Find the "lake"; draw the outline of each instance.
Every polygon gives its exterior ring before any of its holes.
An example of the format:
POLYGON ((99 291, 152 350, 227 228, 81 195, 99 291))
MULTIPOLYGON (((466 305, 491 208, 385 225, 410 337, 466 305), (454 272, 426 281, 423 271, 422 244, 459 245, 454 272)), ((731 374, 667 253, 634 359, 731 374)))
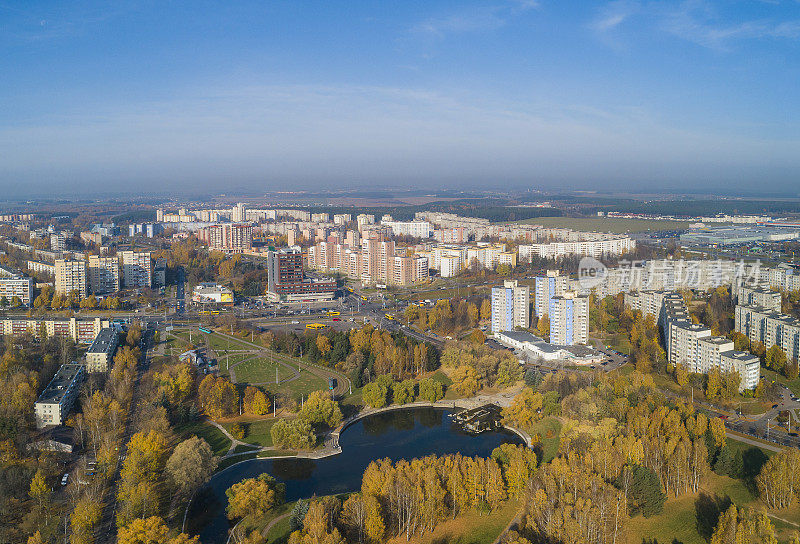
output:
POLYGON ((199 534, 203 544, 225 544, 230 525, 224 511, 226 504, 225 491, 232 485, 242 480, 267 472, 286 485, 286 501, 291 502, 301 498, 359 491, 364 471, 371 461, 384 458, 394 460, 418 458, 433 454, 440 455, 460 453, 465 456, 488 457, 494 448, 503 443, 522 444, 522 440, 512 432, 502 429, 472 435, 465 433, 447 417, 451 410, 428 407, 415 407, 384 412, 368 416, 356 422, 343 431, 340 437, 341 454, 316 460, 290 458, 282 459, 251 459, 235 465, 215 475, 192 503, 186 530, 191 534, 199 534))

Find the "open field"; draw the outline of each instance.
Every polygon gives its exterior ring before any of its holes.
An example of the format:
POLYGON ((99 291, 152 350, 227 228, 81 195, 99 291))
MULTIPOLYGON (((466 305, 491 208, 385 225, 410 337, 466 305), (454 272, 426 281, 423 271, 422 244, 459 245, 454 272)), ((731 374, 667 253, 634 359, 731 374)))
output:
POLYGON ((276 378, 276 368, 279 382, 292 376, 293 372, 284 366, 266 357, 257 357, 249 359, 235 367, 236 380, 241 383, 255 383, 259 384, 268 383, 274 383, 276 378))
POLYGON ((196 421, 196 422, 180 426, 176 428, 176 432, 182 439, 186 439, 192 436, 197 436, 205 440, 211 447, 215 455, 222 455, 226 453, 230 447, 231 441, 217 428, 203 421, 196 421))
POLYGON ((533 432, 539 434, 542 444, 542 463, 550 462, 557 454, 560 441, 560 437, 561 423, 556 417, 546 417, 534 425, 533 432))
POLYGON ((615 233, 630 233, 651 231, 684 229, 688 228, 689 222, 679 221, 667 221, 601 217, 583 217, 579 218, 567 217, 546 217, 528 219, 520 222, 527 224, 535 224, 555 228, 569 228, 581 231, 593 231, 615 233))
POLYGON ((479 514, 476 510, 471 510, 453 520, 447 520, 439 524, 433 532, 427 533, 423 536, 416 536, 407 541, 404 534, 389 540, 390 544, 410 543, 415 544, 492 544, 517 513, 520 505, 515 500, 509 500, 496 510, 490 513, 479 514))
MULTIPOLYGON (((699 493, 668 498, 661 513, 648 519, 640 515, 627 520, 626 543, 631 544, 641 544, 644 538, 651 539, 666 543, 677 542, 684 544, 705 544, 716 522, 720 507, 723 511, 731 503, 760 509, 765 508, 763 504, 744 481, 723 476, 711 472, 704 477, 702 489, 699 493)), ((775 518, 771 518, 780 542, 786 542, 792 533, 799 528, 775 518)), ((741 449, 746 454, 772 455, 770 451, 762 450, 734 440, 729 439, 728 443, 732 449, 741 449)), ((800 505, 794 505, 791 509, 767 512, 785 520, 800 520, 800 505)))
POLYGON ((276 421, 275 417, 262 418, 258 419, 251 416, 244 416, 239 418, 222 421, 221 424, 230 432, 233 425, 238 423, 244 427, 245 431, 244 442, 261 446, 273 446, 270 430, 276 421))

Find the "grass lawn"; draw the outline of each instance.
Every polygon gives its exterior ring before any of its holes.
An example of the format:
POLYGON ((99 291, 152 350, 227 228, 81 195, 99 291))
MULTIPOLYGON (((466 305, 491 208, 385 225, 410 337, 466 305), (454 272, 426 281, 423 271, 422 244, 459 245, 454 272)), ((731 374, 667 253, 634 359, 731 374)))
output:
POLYGON ((239 462, 247 460, 257 458, 257 452, 251 452, 244 454, 226 458, 221 460, 217 468, 217 472, 221 471, 230 466, 239 462))
MULTIPOLYGON (((307 395, 312 392, 320 390, 327 390, 328 385, 326 380, 314 374, 311 374, 308 370, 303 369, 298 378, 281 384, 267 383, 262 386, 262 388, 272 394, 278 392, 287 393, 299 401, 301 395, 307 395)), ((238 374, 237 368, 237 379, 239 379, 238 374)), ((273 381, 274 379, 274 369, 273 371, 273 381)))
POLYGON ((197 421, 192 423, 180 426, 176 428, 176 432, 183 440, 192 436, 197 436, 204 439, 211 447, 215 455, 224 455, 230 447, 231 442, 222 432, 212 425, 203 421, 197 421))
POLYGON ((584 217, 580 218, 566 217, 543 217, 523 220, 522 223, 539 225, 552 228, 569 228, 584 231, 593 231, 615 233, 637 232, 680 229, 688 228, 689 222, 661 220, 650 220, 604 217, 584 217))
POLYGON ((556 417, 546 417, 534 425, 533 432, 539 434, 542 444, 542 463, 550 462, 557 454, 560 440, 561 423, 556 417))
POLYGON ((244 416, 233 420, 229 420, 222 423, 225 428, 230 432, 232 426, 237 423, 243 425, 245 429, 245 435, 242 441, 260 446, 273 446, 270 433, 271 427, 276 422, 275 418, 255 419, 251 416, 244 416))
MULTIPOLYGON (((282 544, 288 541, 291 531, 291 516, 286 516, 275 523, 267 534, 266 539, 267 544, 282 544)), ((290 508, 286 511, 292 512, 291 511, 295 503, 290 503, 286 505, 290 508)))
MULTIPOLYGON (((449 519, 439 524, 434 531, 421 537, 417 536, 411 538, 408 542, 415 544, 492 544, 517 513, 520 506, 516 501, 512 500, 504 504, 497 510, 488 514, 479 515, 476 511, 470 511, 458 517, 454 520, 449 519)), ((405 535, 401 535, 387 541, 392 544, 407 543, 405 535)))
MULTIPOLYGON (((644 537, 666 543, 677 541, 683 544, 705 544, 707 540, 701 532, 710 535, 717 516, 717 505, 725 506, 728 500, 738 506, 748 506, 760 509, 764 506, 742 481, 719 475, 712 472, 704 477, 701 493, 684 495, 678 498, 670 497, 665 504, 662 513, 647 519, 640 515, 632 518, 626 522, 627 544, 641 544, 644 537)), ((771 518, 780 542, 786 542, 791 534, 797 527, 771 518)), ((800 506, 796 506, 786 511, 769 512, 787 520, 800 519, 800 506)), ((731 446, 735 445, 736 441, 731 441, 731 446)))
POLYGON ((293 374, 290 369, 266 357, 258 357, 247 361, 235 367, 236 378, 238 382, 249 383, 265 383, 270 382, 274 384, 276 376, 276 368, 278 372, 278 379, 281 380, 291 377, 293 374))
POLYGON ((240 341, 238 339, 216 333, 208 334, 209 343, 215 351, 246 350, 254 349, 253 347, 240 341))

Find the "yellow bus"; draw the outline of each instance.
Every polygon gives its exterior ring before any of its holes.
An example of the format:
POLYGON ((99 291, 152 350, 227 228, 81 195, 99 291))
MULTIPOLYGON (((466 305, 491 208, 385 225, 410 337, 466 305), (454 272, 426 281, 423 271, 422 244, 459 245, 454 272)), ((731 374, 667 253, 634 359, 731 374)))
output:
POLYGON ((396 317, 392 314, 386 313, 384 317, 388 320, 394 320, 395 318, 396 317))
POLYGON ((327 326, 323 324, 319 323, 309 323, 305 325, 307 329, 317 330, 326 328, 327 326))
POLYGON ((340 312, 338 311, 328 311, 327 314, 329 316, 339 316, 340 314, 340 312))
POLYGON ((210 315, 211 312, 207 310, 201 310, 200 312, 199 310, 199 315, 210 315))
POLYGON ((348 292, 353 293, 354 291, 355 290, 351 287, 348 287, 346 288, 348 292))
POLYGON ((363 296, 360 297, 363 302, 367 302, 367 298, 363 296))

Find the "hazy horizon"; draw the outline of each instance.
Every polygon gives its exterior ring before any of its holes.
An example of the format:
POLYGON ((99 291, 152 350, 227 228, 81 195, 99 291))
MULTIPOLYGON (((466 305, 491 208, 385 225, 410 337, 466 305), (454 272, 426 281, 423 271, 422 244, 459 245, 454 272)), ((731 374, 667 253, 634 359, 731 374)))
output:
POLYGON ((596 3, 510 0, 491 2, 430 2, 420 6, 377 2, 319 3, 308 5, 244 2, 233 5, 139 2, 123 7, 103 2, 0 4, 0 67, 5 75, 0 97, 0 187, 6 197, 112 194, 144 192, 186 194, 308 189, 324 191, 344 188, 517 189, 626 191, 659 193, 688 191, 797 194, 800 150, 796 126, 800 105, 796 83, 800 67, 800 3, 696 1, 672 4, 630 1, 596 3))

